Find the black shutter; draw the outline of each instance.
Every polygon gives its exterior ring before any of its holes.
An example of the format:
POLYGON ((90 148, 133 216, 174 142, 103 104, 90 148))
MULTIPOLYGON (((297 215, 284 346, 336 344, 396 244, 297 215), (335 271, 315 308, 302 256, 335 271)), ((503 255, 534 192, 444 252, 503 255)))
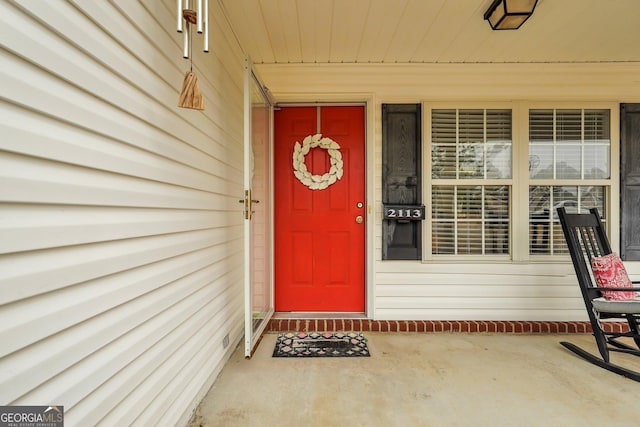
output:
POLYGON ((621 104, 621 146, 620 150, 621 156, 620 180, 621 224, 621 259, 626 260, 640 260, 640 104, 621 104))
MULTIPOLYGON (((382 160, 382 197, 384 205, 418 205, 422 204, 421 189, 421 104, 382 104, 382 124, 383 130, 382 143, 383 147, 382 160)), ((383 224, 383 259, 392 260, 420 260, 422 249, 422 220, 400 220, 384 219, 383 224)))

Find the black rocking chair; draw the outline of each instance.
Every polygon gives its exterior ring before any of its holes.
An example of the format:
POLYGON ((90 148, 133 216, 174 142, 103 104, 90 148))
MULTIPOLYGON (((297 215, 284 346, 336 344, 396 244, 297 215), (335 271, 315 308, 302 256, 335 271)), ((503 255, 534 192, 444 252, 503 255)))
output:
POLYGON ((637 381, 640 381, 640 373, 614 364, 610 362, 610 352, 620 352, 640 356, 640 300, 619 301, 615 300, 606 300, 602 295, 601 290, 610 291, 640 291, 640 287, 636 287, 639 282, 633 282, 634 288, 606 288, 598 287, 594 280, 591 264, 592 258, 610 254, 612 252, 597 209, 590 209, 590 214, 571 214, 566 212, 565 207, 557 208, 562 227, 577 277, 597 346, 599 350, 601 357, 590 353, 569 342, 560 342, 563 346, 588 361, 598 366, 637 381), (629 332, 611 332, 611 328, 606 328, 606 322, 600 322, 605 319, 614 319, 625 320, 629 327, 629 332), (625 343, 619 340, 625 337, 632 338, 625 343))

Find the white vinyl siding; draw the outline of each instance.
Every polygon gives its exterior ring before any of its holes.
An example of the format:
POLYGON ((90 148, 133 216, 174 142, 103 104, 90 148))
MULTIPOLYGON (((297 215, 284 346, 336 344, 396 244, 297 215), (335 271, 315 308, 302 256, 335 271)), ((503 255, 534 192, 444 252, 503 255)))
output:
POLYGON ((243 334, 243 255, 241 206, 237 201, 242 195, 243 56, 215 1, 210 1, 211 53, 202 54, 200 36, 194 36, 194 64, 205 99, 205 112, 176 108, 184 71, 190 66, 182 57, 181 36, 175 30, 175 2, 171 0, 105 1, 21 1, 0 3, 0 24, 3 48, 0 52, 0 245, 0 403, 7 405, 64 405, 66 426, 184 425, 224 364, 243 334), (222 347, 228 333, 231 345, 222 347))
POLYGON ((430 263, 387 262, 380 262, 376 268, 376 318, 384 320, 532 320, 551 320, 560 321, 581 320, 585 318, 584 308, 571 266, 566 264, 534 264, 522 265, 509 262, 499 262, 480 264, 469 261, 430 263))

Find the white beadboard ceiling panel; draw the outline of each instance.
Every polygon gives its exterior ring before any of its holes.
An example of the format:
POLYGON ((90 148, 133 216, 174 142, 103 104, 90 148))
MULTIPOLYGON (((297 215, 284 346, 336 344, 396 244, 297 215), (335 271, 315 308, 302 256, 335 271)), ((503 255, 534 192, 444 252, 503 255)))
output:
POLYGON ((636 43, 640 38, 640 0, 539 0, 534 15, 517 31, 492 31, 482 16, 493 0, 218 0, 245 52, 258 64, 315 63, 464 63, 631 62, 640 61, 640 49, 636 43))

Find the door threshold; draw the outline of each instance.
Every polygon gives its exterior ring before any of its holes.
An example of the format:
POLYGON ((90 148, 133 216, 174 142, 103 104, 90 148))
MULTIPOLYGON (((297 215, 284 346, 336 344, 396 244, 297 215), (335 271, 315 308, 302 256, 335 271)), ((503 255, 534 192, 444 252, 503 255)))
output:
POLYGON ((366 313, 360 312, 275 312, 271 319, 294 319, 298 320, 315 319, 367 319, 366 313))

